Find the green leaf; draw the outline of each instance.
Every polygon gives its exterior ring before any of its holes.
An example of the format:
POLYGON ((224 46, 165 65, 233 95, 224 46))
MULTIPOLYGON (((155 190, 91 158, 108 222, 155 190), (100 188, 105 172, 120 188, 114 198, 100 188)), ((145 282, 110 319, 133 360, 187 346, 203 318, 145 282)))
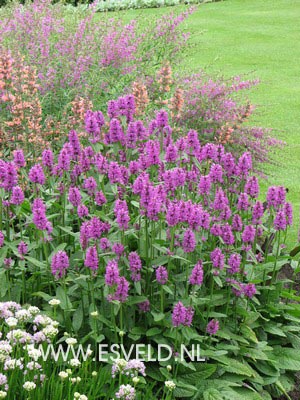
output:
POLYGON ((2 299, 6 294, 8 290, 8 284, 6 275, 6 271, 5 270, 1 270, 0 273, 0 295, 2 299))
POLYGON ((163 290, 173 296, 174 294, 174 293, 170 287, 166 285, 163 285, 163 290))
POLYGON ((203 400, 223 400, 223 396, 221 394, 217 389, 211 388, 209 389, 204 391, 203 394, 203 400))
POLYGON ((83 314, 82 305, 80 305, 75 312, 74 311, 72 323, 74 331, 77 332, 79 331, 82 325, 83 321, 83 314))
POLYGON ((278 325, 269 323, 263 326, 264 331, 265 331, 274 335, 282 337, 286 337, 285 333, 280 329, 278 325))
POLYGON ((61 302, 60 307, 64 310, 71 310, 72 306, 72 304, 69 299, 68 295, 65 293, 64 289, 60 286, 59 286, 56 291, 56 296, 61 302))
POLYGON ((300 251, 300 245, 298 246, 297 246, 293 249, 291 250, 290 255, 291 257, 295 257, 300 251))
POLYGON ((273 360, 280 369, 286 370, 299 371, 300 369, 300 353, 294 349, 292 348, 285 348, 280 346, 276 346, 275 348, 274 346, 274 351, 270 354, 269 359, 273 360))
POLYGON ((189 372, 178 375, 178 379, 185 382, 189 384, 196 385, 201 381, 207 379, 212 375, 214 374, 217 368, 217 364, 195 363, 193 363, 197 371, 195 372, 189 372))
POLYGON ((27 256, 27 257, 24 258, 32 264, 36 266, 41 269, 45 269, 45 263, 36 259, 32 257, 27 256))
POLYGON ((153 317, 155 322, 158 322, 164 319, 165 318, 165 314, 163 313, 157 313, 153 311, 151 313, 153 317))
POLYGON ((243 388, 237 388, 233 389, 231 388, 227 388, 229 389, 225 389, 222 393, 224 400, 242 400, 240 399, 247 400, 263 400, 263 397, 258 393, 249 389, 243 388))
POLYGON ((255 343, 258 343, 258 340, 254 331, 247 325, 242 324, 241 327, 241 332, 244 337, 255 343))
POLYGON ((41 291, 37 292, 32 293, 32 296, 40 297, 44 299, 44 300, 48 302, 49 301, 54 297, 52 296, 51 296, 48 294, 41 291))
POLYGON ((126 304, 130 306, 131 305, 133 305, 141 303, 147 300, 147 297, 143 296, 132 296, 134 297, 130 297, 126 304))
POLYGON ((252 369, 247 363, 243 363, 235 359, 224 356, 220 356, 222 357, 211 357, 218 361, 222 364, 225 364, 221 367, 223 368, 228 372, 234 373, 240 375, 244 375, 250 377, 254 377, 255 373, 252 369))
POLYGON ((159 328, 156 327, 152 328, 148 330, 147 329, 146 336, 150 337, 148 336, 154 336, 159 334, 163 331, 159 328))

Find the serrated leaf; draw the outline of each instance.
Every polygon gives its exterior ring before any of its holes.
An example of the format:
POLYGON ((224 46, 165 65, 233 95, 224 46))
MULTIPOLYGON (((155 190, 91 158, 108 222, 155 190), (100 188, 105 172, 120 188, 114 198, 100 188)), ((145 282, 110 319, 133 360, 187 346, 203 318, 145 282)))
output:
POLYGON ((202 380, 207 379, 212 375, 214 374, 217 368, 217 364, 210 364, 194 363, 195 367, 197 371, 195 372, 191 372, 183 373, 178 375, 178 379, 179 379, 189 384, 196 385, 202 380))
POLYGON ((204 391, 203 394, 203 400, 223 400, 223 396, 221 394, 217 389, 211 388, 209 389, 204 391))
POLYGON ((270 354, 269 359, 275 361, 277 366, 281 369, 286 370, 299 371, 300 369, 300 353, 296 351, 292 348, 286 348, 279 346, 275 347, 274 346, 274 351, 270 354))

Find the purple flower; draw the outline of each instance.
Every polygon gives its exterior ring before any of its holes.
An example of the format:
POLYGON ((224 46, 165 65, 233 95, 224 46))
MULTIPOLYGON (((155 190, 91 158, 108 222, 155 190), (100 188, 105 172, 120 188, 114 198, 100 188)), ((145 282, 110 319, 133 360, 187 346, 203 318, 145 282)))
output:
POLYGON ((136 252, 131 252, 128 257, 129 263, 129 268, 131 272, 131 279, 135 282, 140 281, 141 277, 141 276, 140 272, 142 268, 142 264, 141 260, 139 256, 136 252))
POLYGON ((221 188, 217 188, 219 189, 217 190, 213 204, 214 211, 215 210, 223 210, 227 205, 228 207, 229 202, 224 192, 221 188))
POLYGON ((228 261, 228 265, 230 266, 229 273, 232 274, 238 273, 240 269, 240 266, 242 258, 239 254, 232 253, 234 254, 231 254, 228 261))
POLYGON ((62 149, 59 154, 58 159, 58 169, 61 171, 67 171, 70 169, 70 165, 71 159, 69 151, 65 148, 62 148, 62 149))
POLYGON ((122 176, 120 167, 118 163, 116 162, 112 162, 109 164, 108 171, 108 177, 111 184, 117 183, 121 183, 122 181, 122 176))
POLYGON ((25 254, 27 254, 28 250, 28 245, 23 241, 21 241, 18 246, 18 252, 21 257, 21 259, 23 259, 25 254))
POLYGON ((16 166, 11 162, 1 162, 0 180, 2 180, 1 185, 6 191, 10 191, 13 187, 17 185, 18 178, 16 166))
POLYGON ((215 319, 212 320, 208 323, 206 328, 206 332, 210 334, 208 335, 212 335, 216 334, 219 329, 219 321, 215 319))
POLYGON ((124 246, 120 243, 114 243, 112 247, 112 251, 119 257, 124 253, 124 246))
POLYGON ((209 176, 212 182, 217 183, 223 183, 223 170, 221 165, 217 164, 212 164, 209 174, 209 176))
POLYGON ((254 241, 255 236, 256 232, 255 228, 251 225, 249 225, 245 226, 245 227, 241 237, 244 243, 253 243, 254 241))
POLYGON ((252 168, 252 161, 251 154, 248 152, 245 153, 244 152, 240 158, 239 157, 237 168, 238 174, 242 176, 247 176, 249 172, 252 168))
POLYGON ((232 227, 234 231, 238 231, 238 232, 242 231, 243 224, 240 215, 236 214, 233 216, 232 223, 232 227))
POLYGON ((233 245, 235 241, 234 236, 232 232, 231 226, 229 224, 225 224, 221 229, 221 236, 223 240, 226 245, 233 245))
POLYGON ((245 193, 241 193, 238 200, 237 207, 238 210, 243 210, 247 211, 249 209, 250 205, 248 198, 248 195, 245 193))
POLYGON ((109 260, 106 267, 105 277, 105 281, 106 285, 111 286, 118 284, 120 280, 118 265, 116 260, 109 260))
POLYGON ((119 120, 115 118, 112 118, 110 122, 109 135, 109 139, 110 143, 114 143, 119 142, 123 143, 124 139, 124 133, 121 124, 119 120))
POLYGON ((45 182, 45 177, 42 166, 39 164, 35 164, 30 170, 28 176, 31 182, 43 185, 45 182))
POLYGON ((256 289, 255 284, 247 284, 243 286, 243 292, 245 296, 246 297, 251 298, 257 293, 256 289))
POLYGON ((4 235, 2 231, 0 231, 0 248, 3 246, 4 242, 4 235))
POLYGON ((23 150, 15 150, 13 153, 14 160, 13 161, 15 165, 19 168, 23 167, 27 164, 26 163, 24 155, 23 150))
POLYGON ((195 265, 189 278, 189 283, 192 285, 196 285, 200 286, 203 282, 203 265, 201 260, 199 260, 196 265, 195 265))
POLYGON ((33 215, 33 222, 39 230, 46 230, 48 225, 48 221, 46 217, 46 207, 43 202, 42 199, 38 198, 33 201, 33 203, 31 208, 33 215))
POLYGON ((139 309, 140 311, 145 313, 150 311, 150 302, 149 300, 145 300, 145 301, 138 304, 139 309))
POLYGON ((274 227, 276 231, 282 231, 286 229, 287 225, 287 220, 286 216, 284 212, 284 210, 279 210, 276 214, 274 221, 274 227))
POLYGON ((19 205, 23 203, 25 198, 23 191, 19 186, 16 186, 12 188, 12 193, 10 201, 11 204, 15 205, 19 205))
POLYGON ((49 168, 53 166, 53 152, 50 150, 44 150, 42 154, 42 164, 47 167, 49 168))
POLYGON ((128 225, 130 220, 129 211, 128 213, 128 208, 127 204, 125 200, 124 201, 118 200, 117 202, 116 200, 114 211, 116 216, 116 220, 118 224, 120 230, 124 230, 128 229, 128 225))
POLYGON ((162 285, 166 284, 168 280, 168 272, 166 268, 162 266, 160 266, 155 270, 156 278, 157 282, 162 285))
POLYGON ((186 308, 180 301, 174 306, 172 314, 172 323, 174 327, 178 327, 181 325, 189 326, 191 325, 194 313, 194 310, 190 307, 186 308))
POLYGON ((77 208, 77 213, 80 219, 81 219, 89 215, 89 211, 87 207, 84 205, 80 204, 77 208))
POLYGON ((126 301, 128 297, 129 293, 129 284, 127 280, 123 277, 120 277, 118 282, 116 291, 113 297, 113 299, 121 302, 122 303, 126 301))
POLYGON ((253 207, 252 218, 252 222, 255 226, 256 225, 261 223, 261 219, 264 213, 264 210, 262 202, 258 201, 257 201, 253 207))
POLYGON ((255 198, 257 198, 259 193, 259 187, 258 180, 256 176, 252 176, 248 178, 248 179, 245 186, 245 193, 247 193, 250 197, 255 198))
POLYGON ((80 191, 77 187, 70 187, 68 195, 68 199, 70 202, 74 207, 78 207, 81 203, 81 199, 82 197, 80 191))
POLYGON ((65 275, 66 271, 69 267, 69 259, 65 251, 60 250, 55 254, 53 255, 51 263, 51 271, 54 276, 60 278, 65 275))
POLYGON ((167 148, 166 150, 165 159, 168 162, 172 163, 176 162, 178 156, 177 147, 172 144, 170 144, 167 148))
POLYGON ((162 128, 168 125, 168 113, 164 110, 160 110, 156 115, 156 122, 158 127, 161 128, 162 128))
POLYGON ((84 265, 89 268, 93 271, 95 271, 98 269, 99 265, 99 261, 98 257, 97 248, 96 246, 91 246, 93 247, 89 247, 86 252, 86 256, 85 258, 84 265))
POLYGON ((222 249, 217 248, 210 253, 210 258, 212 262, 213 266, 213 267, 217 268, 221 270, 224 268, 225 257, 221 250, 222 249))
POLYGON ((200 179, 198 188, 201 195, 206 195, 210 193, 212 183, 211 180, 210 176, 209 175, 207 176, 201 176, 200 179))
POLYGON ((71 129, 68 136, 69 142, 72 148, 73 156, 74 159, 78 159, 80 155, 81 151, 81 148, 79 139, 77 134, 76 131, 72 130, 71 129))
POLYGON ((110 243, 108 239, 106 238, 101 238, 99 244, 99 245, 101 249, 102 250, 104 251, 110 249, 111 244, 110 243))
POLYGON ((95 192, 97 188, 97 184, 95 179, 92 177, 88 177, 90 178, 86 178, 83 183, 83 188, 86 189, 89 195, 93 195, 95 192))
POLYGON ((192 252, 195 250, 196 245, 196 241, 194 232, 190 229, 187 229, 184 234, 182 248, 183 246, 183 250, 187 253, 192 252))
POLYGON ((101 206, 107 202, 106 198, 102 191, 97 191, 95 194, 95 201, 98 206, 101 206))
POLYGON ((287 225, 291 226, 293 222, 293 209, 291 203, 287 202, 284 205, 284 210, 287 220, 287 225))

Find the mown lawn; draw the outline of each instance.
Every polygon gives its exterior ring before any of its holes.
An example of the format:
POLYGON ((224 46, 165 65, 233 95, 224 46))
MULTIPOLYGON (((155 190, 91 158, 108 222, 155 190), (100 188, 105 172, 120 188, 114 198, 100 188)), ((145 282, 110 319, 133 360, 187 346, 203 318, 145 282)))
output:
MULTIPOLYGON (((295 214, 295 224, 289 235, 289 245, 293 245, 297 239, 297 229, 299 225, 300 181, 300 73, 299 65, 300 53, 300 0, 226 0, 226 1, 202 4, 194 14, 190 16, 186 24, 186 29, 192 34, 191 39, 192 46, 185 55, 181 67, 195 71, 202 68, 215 73, 219 73, 227 77, 241 74, 251 78, 259 78, 262 83, 248 94, 252 102, 258 106, 255 115, 251 120, 253 124, 274 129, 273 135, 287 142, 286 148, 277 151, 274 158, 278 165, 265 168, 269 176, 268 182, 262 182, 264 188, 271 184, 283 185, 289 189, 288 199, 293 203, 295 214)), ((125 19, 131 19, 140 16, 151 18, 174 9, 174 8, 162 9, 132 10, 124 14, 125 19)), ((175 7, 176 12, 181 10, 185 7, 175 7)))

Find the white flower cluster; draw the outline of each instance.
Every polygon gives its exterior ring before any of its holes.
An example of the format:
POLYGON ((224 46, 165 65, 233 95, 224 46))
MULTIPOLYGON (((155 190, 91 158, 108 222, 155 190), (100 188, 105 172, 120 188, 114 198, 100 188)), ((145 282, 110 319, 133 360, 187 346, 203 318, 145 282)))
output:
POLYGON ((146 376, 145 369, 145 365, 142 361, 138 360, 131 360, 127 361, 123 359, 116 359, 113 364, 112 369, 112 377, 115 378, 118 373, 120 373, 131 377, 132 378, 140 374, 143 376, 146 376))
POLYGON ((5 399, 8 395, 9 387, 7 383, 11 374, 18 371, 22 376, 26 376, 26 380, 23 386, 24 391, 29 392, 33 391, 44 381, 45 377, 42 370, 42 366, 37 362, 41 355, 41 351, 35 346, 45 343, 49 344, 58 332, 58 323, 50 318, 41 314, 39 309, 36 306, 22 307, 17 303, 9 301, 0 303, 0 323, 3 327, 0 337, 0 369, 4 371, 4 374, 0 373, 0 399, 5 399))

